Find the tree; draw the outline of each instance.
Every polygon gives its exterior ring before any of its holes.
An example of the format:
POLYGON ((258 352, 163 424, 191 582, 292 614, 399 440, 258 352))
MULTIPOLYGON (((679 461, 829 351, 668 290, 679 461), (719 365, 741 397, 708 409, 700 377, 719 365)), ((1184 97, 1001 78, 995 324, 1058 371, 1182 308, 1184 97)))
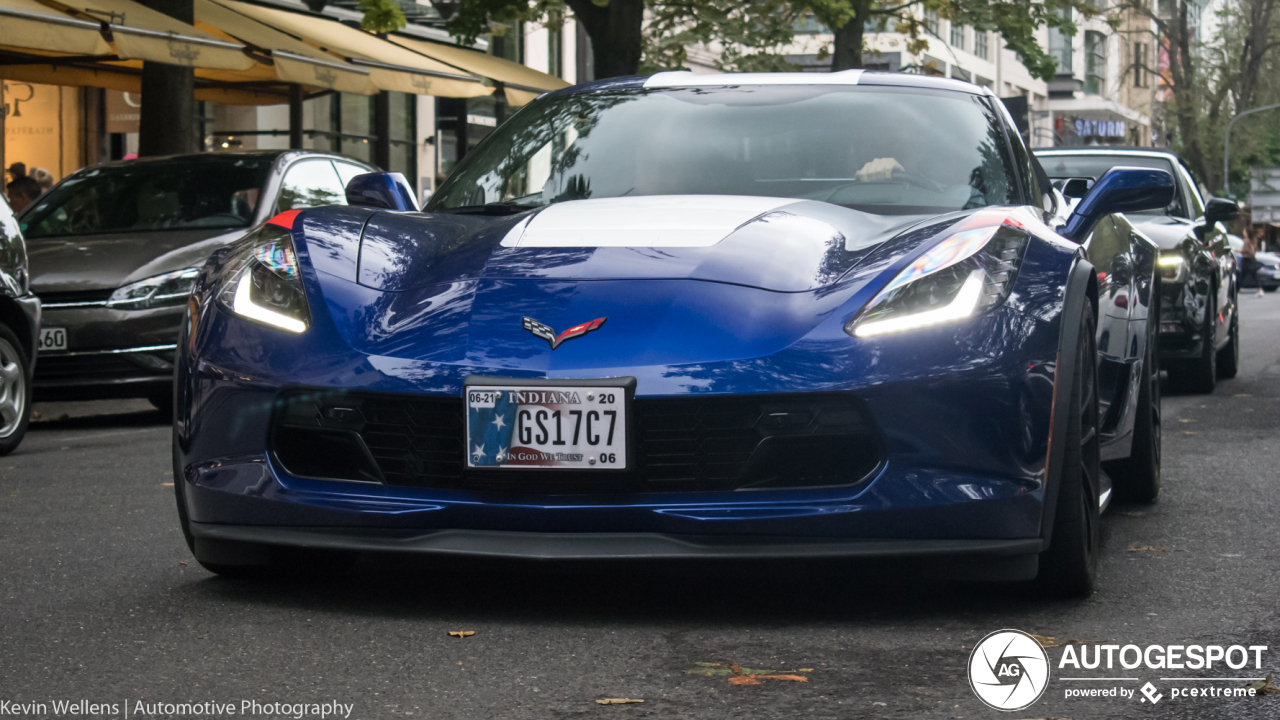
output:
POLYGON ((1062 11, 1072 8, 1086 16, 1097 15, 1099 11, 1086 0, 840 0, 797 0, 821 22, 833 30, 832 71, 863 67, 864 35, 867 26, 883 29, 889 28, 908 36, 907 52, 918 53, 927 47, 927 26, 920 11, 933 13, 952 22, 972 26, 975 30, 999 32, 1007 47, 1015 52, 1033 75, 1047 81, 1053 78, 1057 71, 1056 61, 1040 46, 1035 33, 1042 26, 1060 29, 1064 34, 1075 35, 1076 29, 1070 14, 1062 11))
MULTIPOLYGON (((1205 24, 1195 18, 1196 4, 1191 0, 1170 0, 1155 7, 1144 0, 1122 0, 1113 11, 1134 13, 1149 20, 1152 30, 1141 31, 1154 36, 1167 61, 1160 63, 1161 105, 1173 146, 1210 188, 1217 189, 1228 184, 1221 176, 1223 134, 1230 119, 1242 111, 1280 101, 1280 83, 1276 79, 1277 52, 1280 48, 1280 0, 1226 0, 1218 10, 1218 31, 1211 37, 1197 37, 1197 29, 1205 24)), ((1233 167, 1231 184, 1242 191, 1248 176, 1247 161, 1280 163, 1280 154, 1267 149, 1276 145, 1277 119, 1258 115, 1253 127, 1270 128, 1271 132, 1253 133, 1238 124, 1233 136, 1233 167)))
POLYGON ((918 52, 927 46, 925 24, 919 14, 922 9, 984 31, 999 31, 1009 48, 1018 53, 1033 74, 1049 80, 1057 70, 1054 60, 1040 46, 1034 34, 1044 24, 1074 35, 1075 27, 1064 8, 1073 8, 1088 16, 1098 12, 1088 0, 798 0, 462 0, 447 27, 465 42, 517 21, 533 21, 556 27, 567 12, 572 12, 594 43, 596 78, 635 74, 643 70, 668 69, 684 65, 689 45, 713 43, 723 50, 718 65, 727 70, 770 70, 793 69, 779 51, 793 40, 796 19, 809 12, 835 32, 832 70, 862 67, 864 26, 869 22, 910 36, 909 51, 918 52))

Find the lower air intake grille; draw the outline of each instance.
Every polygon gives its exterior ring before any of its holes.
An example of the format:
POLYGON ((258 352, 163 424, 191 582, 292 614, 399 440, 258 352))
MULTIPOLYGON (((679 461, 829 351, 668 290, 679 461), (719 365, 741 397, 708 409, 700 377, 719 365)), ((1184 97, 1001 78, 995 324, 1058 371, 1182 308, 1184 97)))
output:
POLYGON ((883 445, 866 410, 856 398, 839 393, 743 396, 635 398, 631 422, 635 440, 632 472, 466 469, 464 407, 461 397, 393 395, 327 391, 291 391, 280 398, 270 447, 290 475, 377 482, 390 485, 510 493, 613 493, 729 490, 852 485, 870 478, 882 463, 883 445))

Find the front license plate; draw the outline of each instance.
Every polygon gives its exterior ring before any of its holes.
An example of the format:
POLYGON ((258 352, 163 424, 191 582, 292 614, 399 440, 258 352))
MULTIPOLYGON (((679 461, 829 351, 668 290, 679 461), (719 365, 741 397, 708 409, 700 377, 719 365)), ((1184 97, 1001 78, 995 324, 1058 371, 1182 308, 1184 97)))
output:
POLYGON ((62 350, 66 350, 68 346, 67 341, 67 332, 65 328, 57 327, 42 327, 39 334, 38 347, 38 351, 43 352, 62 350))
POLYGON ((623 387, 526 386, 475 386, 466 387, 468 468, 551 468, 580 470, 625 469, 627 440, 626 391, 623 387))

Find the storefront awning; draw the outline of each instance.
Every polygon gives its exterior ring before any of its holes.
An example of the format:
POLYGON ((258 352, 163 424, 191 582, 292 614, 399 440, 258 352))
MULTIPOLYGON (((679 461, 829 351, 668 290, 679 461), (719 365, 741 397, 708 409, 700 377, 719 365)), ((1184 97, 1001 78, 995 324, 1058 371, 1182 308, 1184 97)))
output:
POLYGON ((430 42, 401 35, 392 35, 390 40, 410 50, 468 72, 503 83, 509 105, 524 105, 542 93, 567 87, 569 83, 559 78, 511 61, 459 47, 430 42))
POLYGON ((223 36, 249 45, 261 64, 260 68, 279 81, 343 92, 369 95, 378 91, 370 80, 370 71, 346 62, 240 13, 209 0, 194 0, 196 26, 216 36, 223 36))
POLYGON ((220 39, 191 25, 130 0, 62 0, 56 3, 51 0, 50 5, 63 5, 76 11, 84 18, 97 20, 105 24, 118 57, 198 68, 226 70, 247 70, 253 67, 255 61, 244 54, 242 45, 220 39))
POLYGON ((35 49, 81 56, 98 56, 111 55, 113 51, 100 32, 100 24, 84 20, 75 19, 33 0, 0 0, 0 45, 23 49, 35 49))
POLYGON ((482 79, 331 19, 228 0, 216 0, 218 4, 329 52, 336 53, 348 61, 369 71, 371 81, 378 89, 424 95, 462 98, 489 95, 494 89, 481 84, 482 79))

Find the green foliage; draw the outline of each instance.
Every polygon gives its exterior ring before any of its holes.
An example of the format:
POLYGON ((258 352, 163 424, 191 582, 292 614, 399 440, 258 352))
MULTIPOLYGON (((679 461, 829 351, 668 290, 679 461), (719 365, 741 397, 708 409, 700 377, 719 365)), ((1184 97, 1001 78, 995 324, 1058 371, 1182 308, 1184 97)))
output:
POLYGON ((387 33, 396 31, 406 26, 406 19, 399 5, 393 0, 360 0, 357 8, 365 14, 360 24, 365 31, 372 33, 387 33))
POLYGON ((891 29, 907 36, 906 51, 917 54, 927 48, 927 27, 917 14, 920 9, 937 13, 938 17, 971 26, 977 31, 994 31, 1002 36, 1007 47, 1015 52, 1033 75, 1049 82, 1056 74, 1056 62, 1040 45, 1036 37, 1036 30, 1042 26, 1056 28, 1069 36, 1077 32, 1070 13, 1062 12, 1070 7, 1086 17, 1098 16, 1100 10, 1087 0, 795 0, 795 4, 813 13, 820 22, 833 29, 843 28, 848 22, 860 21, 881 29, 891 29))

